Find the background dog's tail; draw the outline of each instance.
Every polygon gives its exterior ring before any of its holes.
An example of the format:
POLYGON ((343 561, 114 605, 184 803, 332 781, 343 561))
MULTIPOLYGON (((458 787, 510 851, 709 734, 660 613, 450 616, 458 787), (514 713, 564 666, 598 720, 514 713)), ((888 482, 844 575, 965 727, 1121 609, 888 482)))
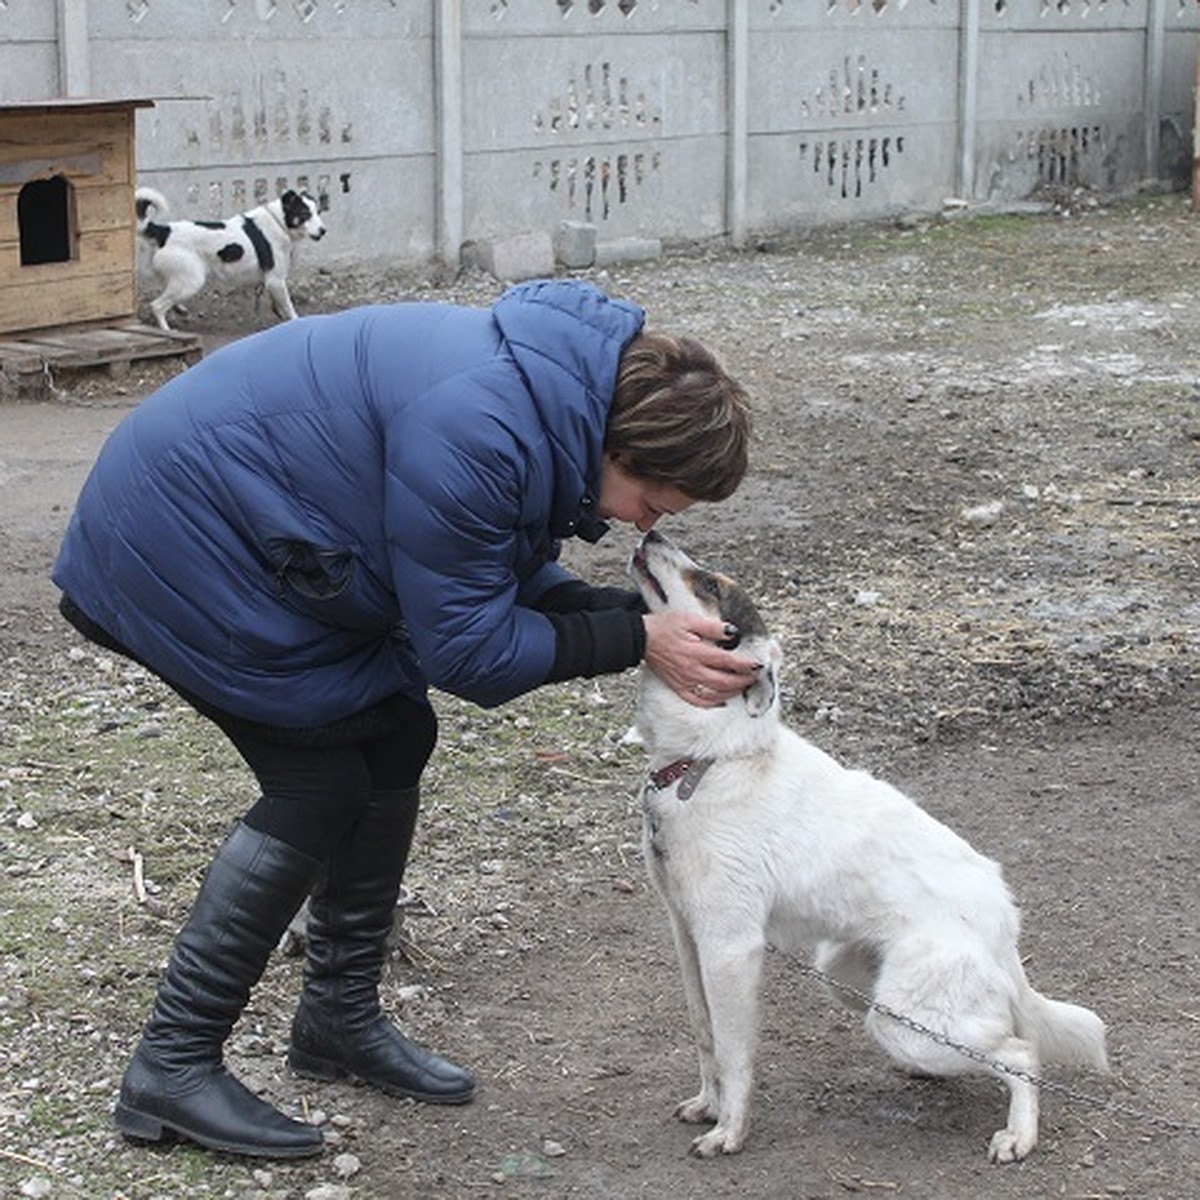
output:
POLYGON ((1055 1063, 1084 1066, 1100 1071, 1108 1071, 1104 1023, 1096 1013, 1082 1006, 1050 999, 1027 987, 1017 1015, 1017 1034, 1037 1044, 1042 1059, 1055 1063))
POLYGON ((155 189, 148 187, 138 187, 135 192, 135 209, 139 234, 147 234, 149 227, 152 223, 152 214, 165 219, 169 213, 169 206, 164 196, 155 189))

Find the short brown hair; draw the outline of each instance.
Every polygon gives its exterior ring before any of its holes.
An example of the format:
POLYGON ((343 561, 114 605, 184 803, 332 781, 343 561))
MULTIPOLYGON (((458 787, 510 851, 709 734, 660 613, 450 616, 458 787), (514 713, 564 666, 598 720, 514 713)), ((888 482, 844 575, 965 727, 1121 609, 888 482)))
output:
POLYGON ((712 353, 694 339, 644 331, 629 343, 622 355, 605 436, 605 452, 620 456, 624 468, 632 475, 675 487, 694 500, 717 501, 726 499, 737 489, 747 470, 751 420, 749 399, 743 388, 725 372, 712 353))

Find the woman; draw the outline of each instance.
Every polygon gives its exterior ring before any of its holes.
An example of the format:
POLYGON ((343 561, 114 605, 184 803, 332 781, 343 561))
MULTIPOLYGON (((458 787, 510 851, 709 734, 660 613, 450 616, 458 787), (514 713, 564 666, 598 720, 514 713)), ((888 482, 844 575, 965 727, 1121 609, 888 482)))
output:
POLYGON ((421 303, 371 307, 286 323, 223 348, 148 397, 111 435, 84 486, 54 570, 65 616, 89 638, 144 663, 222 729, 254 772, 262 794, 219 849, 174 948, 141 1041, 124 1076, 115 1121, 125 1134, 154 1141, 171 1132, 222 1151, 279 1158, 320 1152, 322 1135, 250 1093, 223 1066, 222 1047, 289 920, 311 892, 304 989, 292 1026, 289 1063, 297 1074, 327 1080, 349 1075, 394 1095, 453 1105, 472 1098, 472 1073, 412 1043, 381 1012, 377 993, 384 953, 417 817, 420 776, 437 740, 429 686, 492 707, 549 682, 622 671, 643 661, 695 705, 717 705, 749 684, 755 664, 717 645, 732 633, 716 621, 644 613, 633 592, 588 586, 555 562, 561 538, 599 539, 613 519, 647 530, 662 516, 731 495, 745 473, 750 419, 746 395, 697 342, 642 331, 643 311, 578 281, 542 281, 509 289, 490 310, 421 303))

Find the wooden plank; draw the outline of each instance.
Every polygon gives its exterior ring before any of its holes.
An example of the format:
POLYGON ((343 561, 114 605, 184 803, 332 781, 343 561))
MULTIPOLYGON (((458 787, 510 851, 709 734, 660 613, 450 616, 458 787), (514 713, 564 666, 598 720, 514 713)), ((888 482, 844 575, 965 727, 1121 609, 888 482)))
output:
POLYGON ((186 366, 202 357, 202 343, 197 335, 159 329, 132 321, 121 321, 111 326, 91 325, 76 328, 59 326, 39 331, 27 331, 0 338, 0 400, 44 400, 51 397, 54 376, 63 372, 106 370, 111 374, 125 374, 134 362, 168 358, 182 359, 186 366))
MULTIPOLYGON (((110 181, 98 176, 68 180, 77 205, 86 205, 93 218, 102 213, 109 214, 108 223, 120 212, 126 221, 133 221, 134 185, 123 181, 110 181)), ((19 199, 22 187, 17 185, 6 186, 0 185, 0 227, 6 230, 16 227, 19 199)))
POLYGON ((67 275, 57 279, 46 279, 37 289, 0 288, 0 333, 104 319, 128 318, 136 314, 136 301, 133 277, 129 271, 89 276, 67 275))
MULTIPOLYGON (((15 359, 20 364, 17 369, 22 373, 29 373, 33 368, 29 365, 36 360, 38 370, 44 369, 46 365, 59 369, 77 369, 88 366, 102 364, 95 356, 82 349, 77 349, 60 343, 40 341, 31 336, 20 344, 20 354, 15 359)), ((5 360, 4 366, 11 374, 12 366, 5 360)), ((4 357, 0 351, 0 358, 4 357)))
MULTIPOLYGON (((76 228, 81 232, 102 231, 129 232, 131 247, 136 225, 134 189, 124 184, 110 184, 101 186, 75 189, 76 228)), ((19 253, 19 227, 17 217, 17 202, 15 192, 11 199, 0 194, 0 251, 11 250, 15 256, 19 253)), ((19 266, 19 257, 12 257, 12 263, 19 266)))
POLYGON ((0 178, 6 186, 24 186, 28 181, 60 175, 77 183, 87 180, 106 182, 127 183, 131 181, 131 161, 124 141, 107 140, 100 143, 88 143, 65 148, 57 154, 48 148, 27 148, 8 162, 0 161, 0 178))
POLYGON ((199 335, 192 333, 173 329, 163 330, 155 326, 148 325, 135 319, 122 322, 114 322, 110 327, 117 330, 131 332, 155 342, 169 343, 174 342, 191 348, 200 344, 199 335))
POLYGON ((66 261, 21 265, 19 245, 13 242, 0 242, 0 290, 36 288, 47 282, 67 277, 77 278, 123 270, 134 273, 136 265, 133 228, 112 230, 102 229, 82 232, 77 237, 77 256, 66 261))
POLYGON ((88 187, 80 187, 76 194, 76 208, 78 225, 81 230, 123 230, 132 233, 136 225, 134 188, 127 184, 107 183, 88 187))
POLYGON ((56 326, 39 330, 19 331, 0 338, 0 361, 7 365, 20 364, 25 368, 48 361, 94 364, 118 360, 183 354, 201 347, 199 335, 175 330, 163 330, 139 322, 123 321, 110 325, 56 326))
POLYGON ((41 150, 56 156, 110 143, 116 140, 127 141, 132 138, 134 126, 133 114, 128 112, 34 113, 29 114, 2 112, 0 116, 0 161, 13 161, 41 150))
POLYGON ((100 148, 94 147, 85 151, 54 156, 43 154, 31 155, 12 162, 0 162, 0 183, 19 188, 33 180, 59 176, 77 181, 100 175, 104 172, 104 156, 100 148))
POLYGON ((133 178, 133 133, 132 114, 112 113, 108 114, 78 114, 70 118, 43 116, 0 118, 0 177, 8 185, 60 173, 69 178, 93 178, 104 182, 131 183, 133 178))
POLYGON ((85 328, 77 330, 56 327, 41 331, 31 332, 26 340, 32 340, 43 346, 57 347, 93 362, 104 362, 131 358, 136 356, 179 352, 180 347, 176 340, 157 336, 157 331, 148 326, 131 326, 122 328, 110 327, 85 328))
POLYGON ((9 374, 29 374, 43 369, 44 360, 35 347, 29 343, 0 341, 0 369, 9 374))
POLYGON ((81 230, 77 239, 78 249, 77 263, 82 274, 105 273, 126 269, 132 274, 134 262, 133 253, 133 232, 129 226, 124 229, 113 230, 105 229, 81 230))
MULTIPOLYGON (((60 97, 35 100, 14 100, 0 101, 0 120, 14 115, 51 114, 107 113, 115 111, 132 112, 136 109, 154 107, 155 99, 144 96, 127 96, 123 97, 60 97)), ((173 99, 212 100, 211 95, 174 96, 173 99)))

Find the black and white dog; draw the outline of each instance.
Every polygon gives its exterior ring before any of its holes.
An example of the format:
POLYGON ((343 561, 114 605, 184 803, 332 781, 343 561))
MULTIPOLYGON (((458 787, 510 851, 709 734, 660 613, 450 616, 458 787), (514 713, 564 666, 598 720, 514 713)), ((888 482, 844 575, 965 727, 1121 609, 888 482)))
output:
POLYGON ((135 196, 138 234, 153 244, 152 266, 164 284, 163 292, 149 304, 159 327, 168 330, 167 313, 199 292, 210 276, 233 285, 254 283, 267 292, 276 315, 282 319, 295 319, 297 315, 286 283, 294 244, 306 238, 318 241, 326 232, 316 201, 309 193, 287 189, 281 196, 237 216, 218 221, 165 220, 170 209, 163 195, 150 187, 138 187, 135 196))
POLYGON ((1022 1159, 1038 1137, 1038 1072, 1045 1061, 1106 1069, 1104 1024, 1089 1008, 1047 998, 1030 986, 1018 950, 1018 913, 998 867, 895 788, 863 771, 847 769, 782 723, 779 710, 780 649, 744 590, 726 575, 703 569, 660 534, 649 532, 630 564, 649 612, 690 612, 736 625, 741 653, 762 663, 755 684, 720 708, 689 705, 643 665, 637 726, 649 751, 651 774, 645 793, 645 851, 650 874, 670 916, 700 1060, 700 1091, 676 1109, 682 1121, 713 1126, 693 1140, 693 1151, 702 1157, 739 1152, 747 1135, 763 956, 769 944, 789 952, 812 950, 835 995, 862 1013, 866 1030, 905 1070, 942 1077, 983 1070, 1007 1085, 1010 1095, 1007 1122, 991 1139, 988 1156, 996 1163, 1022 1159))

